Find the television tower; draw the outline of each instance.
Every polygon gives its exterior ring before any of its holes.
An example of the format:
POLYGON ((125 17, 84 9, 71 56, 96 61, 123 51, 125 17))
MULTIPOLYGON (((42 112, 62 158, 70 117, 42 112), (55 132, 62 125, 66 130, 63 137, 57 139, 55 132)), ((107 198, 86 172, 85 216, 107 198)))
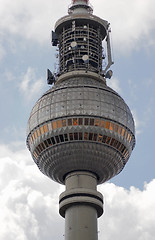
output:
POLYGON ((118 93, 106 85, 106 78, 111 78, 112 74, 110 68, 113 63, 111 55, 110 36, 110 24, 106 21, 94 15, 93 10, 88 0, 73 0, 68 10, 68 15, 63 17, 56 22, 55 29, 52 33, 52 45, 58 47, 59 70, 55 73, 51 73, 48 69, 48 83, 53 85, 36 103, 32 110, 28 121, 27 132, 27 145, 32 155, 34 161, 42 173, 46 175, 53 180, 66 186, 66 190, 60 195, 59 202, 59 212, 61 216, 65 218, 65 240, 98 240, 97 220, 103 213, 103 195, 97 191, 97 185, 105 182, 121 172, 128 160, 135 145, 135 134, 134 121, 130 109, 118 93), (103 43, 106 48, 106 57, 103 51, 103 43), (105 59, 107 63, 105 67, 102 64, 105 59))

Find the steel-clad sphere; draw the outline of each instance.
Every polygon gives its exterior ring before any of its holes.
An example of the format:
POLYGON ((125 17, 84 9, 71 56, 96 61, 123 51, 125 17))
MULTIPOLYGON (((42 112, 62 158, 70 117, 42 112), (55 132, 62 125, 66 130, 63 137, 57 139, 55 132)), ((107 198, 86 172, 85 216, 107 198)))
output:
POLYGON ((77 74, 66 73, 65 77, 57 81, 55 85, 42 96, 36 103, 32 110, 28 121, 27 132, 27 145, 35 162, 43 173, 52 179, 60 183, 64 184, 65 178, 68 173, 76 171, 88 171, 93 173, 97 176, 98 184, 103 183, 119 173, 124 167, 130 156, 135 144, 135 131, 133 118, 130 109, 122 98, 113 90, 107 86, 103 77, 99 78, 95 78, 93 74, 78 71, 77 74))

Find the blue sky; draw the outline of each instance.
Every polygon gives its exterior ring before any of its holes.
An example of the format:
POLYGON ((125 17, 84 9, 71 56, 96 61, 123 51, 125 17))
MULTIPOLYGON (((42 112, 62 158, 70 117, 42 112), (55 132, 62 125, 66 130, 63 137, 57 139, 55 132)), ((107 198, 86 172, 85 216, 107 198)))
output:
MULTIPOLYGON (((1 114, 0 123, 1 127, 0 142, 0 156, 1 160, 0 179, 0 190, 1 198, 0 203, 2 211, 0 219, 0 239, 5 240, 18 239, 22 240, 45 239, 63 239, 63 227, 64 221, 58 215, 58 196, 63 188, 42 175, 34 164, 25 144, 27 122, 31 109, 36 101, 49 87, 46 83, 46 69, 55 70, 55 50, 50 43, 50 34, 57 19, 66 14, 70 0, 59 1, 49 0, 31 0, 30 2, 22 0, 0 0, 0 15, 1 19, 0 26, 0 104, 1 114), (62 229, 62 233, 57 226, 58 221, 62 229), (49 221, 53 224, 53 231, 50 227, 49 221), (44 213, 44 223, 41 217, 44 213), (21 216, 23 211, 25 217, 21 216)), ((155 83, 154 79, 155 45, 155 17, 154 13, 155 5, 154 0, 91 0, 94 10, 94 14, 110 22, 112 30, 113 57, 115 63, 112 67, 114 74, 112 79, 107 81, 107 84, 119 92, 129 106, 134 116, 136 124, 136 146, 123 172, 107 183, 99 187, 105 196, 106 204, 105 216, 101 217, 100 224, 100 237, 109 240, 114 238, 140 240, 153 240, 155 235, 153 224, 155 217, 152 213, 153 209, 155 192, 155 160, 153 147, 155 130, 154 124, 155 120, 155 83), (122 211, 128 208, 129 205, 131 210, 128 216, 121 217, 117 221, 117 215, 122 211), (128 232, 128 236, 119 235, 121 227, 124 226, 124 234, 128 232), (140 220, 145 212, 148 217, 140 220), (131 218, 136 219, 136 223, 131 223, 131 218), (128 228, 123 223, 129 223, 128 228), (133 230, 131 235, 131 226, 133 230)))

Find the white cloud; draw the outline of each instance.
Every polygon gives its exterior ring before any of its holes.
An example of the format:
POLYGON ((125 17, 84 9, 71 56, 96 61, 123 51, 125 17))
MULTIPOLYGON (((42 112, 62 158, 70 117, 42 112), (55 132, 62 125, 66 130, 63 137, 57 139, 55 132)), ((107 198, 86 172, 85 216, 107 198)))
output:
POLYGON ((4 74, 4 76, 7 82, 12 82, 16 80, 16 79, 12 72, 8 71, 7 70, 4 74))
POLYGON ((39 78, 38 80, 36 74, 35 69, 34 69, 30 67, 29 67, 26 72, 27 73, 23 74, 20 78, 21 78, 21 82, 19 86, 19 87, 21 91, 24 95, 27 100, 30 100, 40 93, 44 85, 44 78, 39 78))
POLYGON ((10 149, 10 146, 2 145, 0 147, 0 159, 1 163, 0 174, 0 204, 1 208, 0 221, 1 228, 0 229, 0 240, 11 240, 15 239, 24 240, 30 240, 55 239, 60 236, 58 235, 64 233, 60 231, 57 223, 60 217, 60 226, 64 224, 58 213, 58 198, 60 191, 60 187, 55 183, 43 176, 39 171, 33 162, 27 150, 22 147, 20 151, 14 151, 10 149))
MULTIPOLYGON (((4 20, 0 22, 0 29, 11 34, 16 34, 22 36, 27 39, 34 40, 40 43, 42 43, 47 40, 50 35, 50 32, 54 26, 55 22, 60 16, 64 15, 64 9, 62 6, 62 1, 46 0, 48 1, 39 0, 41 1, 33 0, 29 1, 19 0, 21 1, 15 0, 14 1, 8 0, 0 0, 0 6, 1 4, 0 13, 0 18, 4 20)), ((66 14, 67 12, 68 0, 63 1, 63 6, 66 6, 66 14)))
MULTIPOLYGON (((27 150, 21 145, 21 150, 16 151, 12 149, 15 143, 8 146, 4 145, 0 145, 0 160, 1 164, 0 173, 0 204, 1 208, 0 221, 0 240, 12 240, 16 239, 23 240, 63 239, 64 229, 64 220, 58 215, 58 196, 64 189, 64 187, 60 186, 41 174, 33 162, 27 150)), ((99 186, 99 190, 103 193, 105 201, 105 212, 99 221, 99 238, 109 240, 115 239, 126 240, 153 240, 155 235, 154 223, 155 221, 155 204, 155 180, 149 183, 145 183, 144 189, 142 190, 132 187, 128 190, 110 183, 99 186)))
POLYGON ((113 77, 109 80, 107 80, 108 86, 110 87, 118 93, 121 94, 120 82, 118 78, 113 77))
POLYGON ((153 240, 155 232, 154 226, 155 218, 154 210, 155 206, 154 204, 155 200, 154 190, 155 192, 155 180, 152 180, 149 184, 145 184, 143 192, 132 186, 129 191, 121 187, 116 186, 112 184, 107 183, 107 184, 101 186, 100 189, 103 193, 105 197, 105 213, 102 220, 100 220, 100 229, 101 239, 106 238, 107 240, 118 239, 122 240, 124 239, 129 240, 133 239, 134 240, 153 240))

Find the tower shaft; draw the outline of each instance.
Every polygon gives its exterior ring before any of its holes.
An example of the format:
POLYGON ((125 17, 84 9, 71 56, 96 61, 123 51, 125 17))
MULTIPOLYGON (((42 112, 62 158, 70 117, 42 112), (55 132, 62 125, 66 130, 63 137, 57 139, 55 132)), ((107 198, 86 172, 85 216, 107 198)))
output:
POLYGON ((72 206, 66 211, 65 220, 65 240, 96 240, 98 239, 97 230, 97 218, 96 209, 88 205, 83 205, 79 203, 79 204, 72 206))
POLYGON ((102 215, 103 211, 103 198, 101 193, 97 192, 96 188, 97 186, 97 179, 95 175, 91 173, 87 172, 75 172, 67 175, 65 183, 66 187, 66 191, 60 195, 60 212, 61 216, 65 217, 65 240, 97 240, 98 238, 97 222, 97 218, 102 215))

